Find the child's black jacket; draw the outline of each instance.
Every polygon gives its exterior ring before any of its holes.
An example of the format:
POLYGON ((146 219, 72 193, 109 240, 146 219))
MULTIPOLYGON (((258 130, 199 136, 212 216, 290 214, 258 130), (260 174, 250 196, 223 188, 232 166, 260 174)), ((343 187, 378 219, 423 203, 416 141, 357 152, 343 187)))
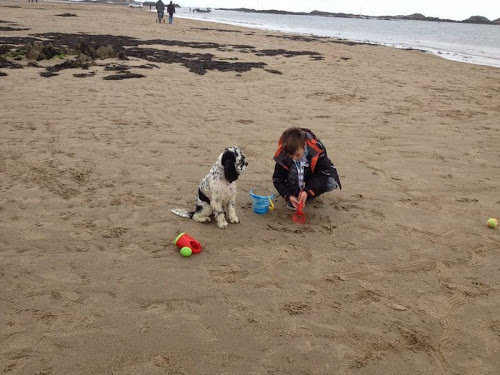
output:
MULTIPOLYGON (((304 168, 304 175, 305 187, 304 189, 310 197, 314 197, 325 192, 328 178, 333 177, 341 190, 341 183, 336 169, 330 159, 328 158, 326 149, 319 139, 318 140, 312 131, 308 129, 302 129, 306 135, 307 158, 309 166, 304 168)), ((278 148, 275 154, 274 160, 276 161, 275 169, 273 175, 273 184, 281 196, 287 199, 292 195, 297 196, 299 191, 292 191, 293 184, 289 184, 288 179, 290 167, 294 164, 294 160, 287 156, 282 147, 282 143, 280 138, 278 148)))

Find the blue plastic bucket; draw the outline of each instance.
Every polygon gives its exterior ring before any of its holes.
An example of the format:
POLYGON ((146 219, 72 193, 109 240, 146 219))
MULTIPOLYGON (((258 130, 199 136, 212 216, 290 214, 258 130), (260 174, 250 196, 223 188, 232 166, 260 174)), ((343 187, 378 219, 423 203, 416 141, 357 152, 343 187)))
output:
POLYGON ((252 199, 252 208, 254 213, 262 215, 268 212, 269 208, 274 209, 274 205, 272 199, 276 196, 266 189, 250 189, 250 195, 252 199), (254 194, 254 190, 258 192, 254 194))

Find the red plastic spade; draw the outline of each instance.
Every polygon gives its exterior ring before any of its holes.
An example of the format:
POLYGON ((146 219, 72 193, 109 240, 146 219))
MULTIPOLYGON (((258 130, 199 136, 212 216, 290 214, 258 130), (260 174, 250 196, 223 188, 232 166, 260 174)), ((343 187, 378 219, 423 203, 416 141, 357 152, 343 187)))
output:
POLYGON ((295 223, 304 224, 306 220, 306 217, 304 213, 303 212, 303 203, 299 203, 297 207, 297 210, 292 217, 292 221, 295 223))

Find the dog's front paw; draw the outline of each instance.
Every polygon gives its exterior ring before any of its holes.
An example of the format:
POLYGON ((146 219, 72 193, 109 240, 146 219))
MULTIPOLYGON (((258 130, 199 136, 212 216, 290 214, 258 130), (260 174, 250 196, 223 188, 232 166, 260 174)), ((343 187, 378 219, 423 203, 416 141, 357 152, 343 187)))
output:
POLYGON ((240 221, 238 217, 234 216, 234 217, 229 218, 230 223, 233 223, 238 224, 240 221))
POLYGON ((219 229, 226 229, 228 226, 228 224, 226 220, 222 220, 217 222, 217 225, 219 229))

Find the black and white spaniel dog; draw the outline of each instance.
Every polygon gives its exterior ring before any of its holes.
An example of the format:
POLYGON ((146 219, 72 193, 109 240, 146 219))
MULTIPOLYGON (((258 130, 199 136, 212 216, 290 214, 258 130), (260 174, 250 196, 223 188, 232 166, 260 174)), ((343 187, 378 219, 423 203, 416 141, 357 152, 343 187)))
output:
POLYGON ((173 209, 172 212, 177 215, 182 217, 191 218, 199 222, 210 222, 212 213, 214 215, 218 228, 223 229, 227 228, 228 224, 226 220, 226 215, 229 222, 234 223, 240 223, 235 211, 236 184, 239 174, 245 170, 248 164, 242 150, 236 146, 226 148, 219 156, 217 160, 208 173, 200 182, 195 201, 196 205, 195 211, 190 212, 183 209, 173 209))

